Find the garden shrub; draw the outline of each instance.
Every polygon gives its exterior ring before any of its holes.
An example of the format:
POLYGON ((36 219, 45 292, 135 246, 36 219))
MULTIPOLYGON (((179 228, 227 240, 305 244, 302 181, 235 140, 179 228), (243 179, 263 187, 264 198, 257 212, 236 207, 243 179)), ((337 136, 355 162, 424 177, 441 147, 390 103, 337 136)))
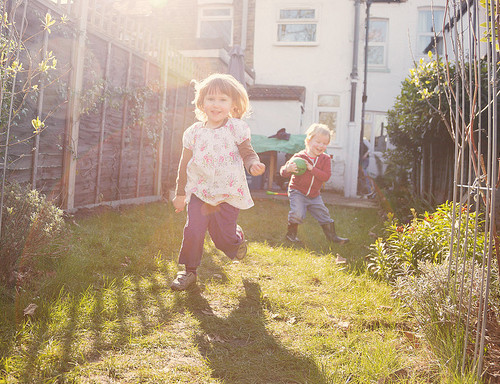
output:
MULTIPOLYGON (((419 263, 427 261, 434 263, 441 263, 449 254, 452 223, 453 203, 447 202, 437 207, 434 213, 425 212, 419 217, 414 209, 411 210, 413 217, 409 224, 400 224, 390 213, 386 225, 387 239, 378 238, 370 247, 368 269, 373 275, 388 281, 394 281, 399 275, 419 273, 419 263)), ((460 232, 454 236, 454 254, 461 254, 465 251, 468 258, 474 256, 478 259, 483 247, 484 241, 484 233, 474 238, 474 230, 476 213, 468 210, 465 206, 456 204, 455 223, 460 223, 460 232), (475 240, 476 246, 472 246, 475 240)), ((478 221, 479 227, 483 223, 478 221)))
MULTIPOLYGON (((435 356, 452 372, 457 372, 461 367, 464 350, 469 357, 473 355, 480 312, 480 304, 486 293, 486 286, 483 282, 485 273, 475 259, 468 259, 457 263, 453 263, 450 269, 449 261, 445 260, 442 264, 436 264, 429 261, 419 262, 419 274, 401 276, 396 279, 395 284, 394 295, 402 301, 417 322, 418 330, 432 350, 435 356)), ((496 270, 491 279, 489 299, 490 307, 498 308, 498 275, 496 270)), ((494 318, 489 317, 487 328, 494 330, 493 324, 494 318)), ((488 352, 485 357, 487 362, 491 357, 488 352)), ((467 370, 473 369, 468 365, 467 370)))
POLYGON ((37 191, 20 185, 17 183, 5 184, 2 217, 2 225, 0 239, 0 282, 8 286, 19 285, 25 282, 37 272, 37 267, 40 263, 39 258, 48 255, 52 257, 57 256, 63 249, 63 242, 66 226, 63 217, 63 211, 56 206, 37 191))

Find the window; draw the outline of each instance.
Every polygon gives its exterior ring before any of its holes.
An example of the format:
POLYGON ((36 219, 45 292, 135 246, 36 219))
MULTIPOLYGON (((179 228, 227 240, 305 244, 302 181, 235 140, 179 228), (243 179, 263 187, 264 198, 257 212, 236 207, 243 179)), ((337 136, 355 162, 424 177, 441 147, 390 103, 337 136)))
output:
POLYGON ((231 7, 201 7, 199 15, 199 30, 198 37, 203 38, 212 38, 210 39, 220 38, 229 46, 232 46, 233 21, 233 11, 231 7))
POLYGON ((372 112, 366 111, 365 116, 363 136, 370 142, 372 150, 376 152, 382 152, 386 150, 387 144, 387 114, 380 112, 372 112))
POLYGON ((277 43, 296 44, 311 44, 317 42, 317 9, 303 9, 287 8, 285 9, 280 9, 277 27, 277 43))
POLYGON ((384 19, 370 19, 369 23, 367 61, 368 66, 372 68, 383 68, 387 67, 387 42, 388 20, 384 19))
POLYGON ((340 105, 340 96, 332 94, 318 94, 316 100, 316 121, 322 124, 328 125, 332 132, 331 142, 335 142, 338 122, 338 116, 340 105))
POLYGON ((435 37, 440 35, 443 26, 444 10, 445 9, 434 8, 430 9, 419 9, 418 14, 417 41, 417 51, 419 55, 425 55, 430 51, 441 54, 442 52, 442 46, 436 43, 435 37))

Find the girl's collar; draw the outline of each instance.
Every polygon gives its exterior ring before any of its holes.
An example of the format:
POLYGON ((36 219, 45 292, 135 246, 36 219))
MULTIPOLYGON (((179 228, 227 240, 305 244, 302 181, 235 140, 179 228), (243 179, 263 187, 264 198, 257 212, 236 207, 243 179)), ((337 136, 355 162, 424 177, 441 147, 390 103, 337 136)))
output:
POLYGON ((230 118, 226 118, 221 125, 220 125, 216 127, 207 127, 207 122, 204 122, 202 123, 204 128, 211 129, 218 129, 223 127, 228 123, 229 119, 230 118))

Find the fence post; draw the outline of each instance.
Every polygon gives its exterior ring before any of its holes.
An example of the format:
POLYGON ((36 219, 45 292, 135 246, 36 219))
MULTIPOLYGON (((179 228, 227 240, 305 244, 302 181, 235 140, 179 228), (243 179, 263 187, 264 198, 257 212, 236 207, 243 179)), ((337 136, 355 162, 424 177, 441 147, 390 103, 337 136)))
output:
POLYGON ((160 196, 162 192, 162 170, 164 143, 164 135, 166 127, 162 126, 166 121, 167 97, 168 74, 169 70, 169 61, 168 57, 169 45, 168 47, 168 40, 164 45, 164 50, 162 55, 160 56, 161 70, 163 78, 161 104, 161 124, 159 132, 160 137, 157 146, 157 151, 155 165, 154 193, 156 196, 160 196))
POLYGON ((125 136, 128 124, 128 119, 129 97, 130 88, 132 63, 133 55, 131 49, 129 52, 127 64, 127 70, 125 87, 125 91, 122 114, 121 140, 119 158, 118 176, 117 178, 118 200, 122 200, 120 186, 122 179, 124 157, 125 143, 125 136))
POLYGON ((97 159, 96 182, 95 190, 94 203, 96 204, 100 202, 100 187, 102 168, 103 147, 104 143, 104 135, 106 123, 106 115, 108 108, 108 103, 107 94, 109 86, 108 83, 109 81, 112 45, 111 41, 108 41, 107 46, 105 66, 104 77, 104 84, 102 92, 103 102, 102 100, 100 115, 100 123, 99 138, 97 159))
POLYGON ((77 26, 76 37, 73 43, 71 58, 72 68, 69 87, 70 87, 68 108, 67 111, 67 120, 63 160, 62 201, 63 209, 74 209, 75 189, 76 171, 78 155, 78 143, 80 116, 80 99, 83 83, 84 60, 85 52, 85 45, 87 25, 88 0, 76 0, 75 17, 77 21, 77 26))
MULTIPOLYGON (((147 110, 146 106, 147 102, 145 96, 144 98, 142 107, 142 116, 138 122, 140 126, 140 138, 139 145, 138 162, 136 178, 136 197, 140 197, 140 190, 142 170, 142 162, 143 154, 144 138, 145 124, 144 117, 147 110)), ((146 58, 145 63, 145 82, 144 91, 147 88, 149 80, 149 70, 150 62, 146 58)), ((146 94, 146 91, 143 93, 146 94)))

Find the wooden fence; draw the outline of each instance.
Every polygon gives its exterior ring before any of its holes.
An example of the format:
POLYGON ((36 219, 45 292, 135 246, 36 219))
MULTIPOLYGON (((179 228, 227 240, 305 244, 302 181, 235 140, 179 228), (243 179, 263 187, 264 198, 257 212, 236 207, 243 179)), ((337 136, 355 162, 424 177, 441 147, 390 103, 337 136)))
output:
POLYGON ((9 142, 7 179, 28 183, 57 201, 67 210, 104 204, 119 204, 158 200, 172 184, 180 154, 182 132, 194 119, 191 102, 193 95, 189 80, 205 76, 189 60, 169 49, 167 40, 157 36, 140 23, 115 11, 109 0, 24 0, 15 6, 10 2, 10 15, 21 39, 25 39, 25 48, 21 53, 21 61, 34 61, 42 59, 52 52, 58 62, 56 71, 38 79, 39 93, 25 101, 25 110, 11 127, 13 133, 9 142), (37 116, 45 123, 45 129, 34 137, 31 120, 37 116), (41 21, 48 12, 57 23, 50 30, 43 28, 41 21))

